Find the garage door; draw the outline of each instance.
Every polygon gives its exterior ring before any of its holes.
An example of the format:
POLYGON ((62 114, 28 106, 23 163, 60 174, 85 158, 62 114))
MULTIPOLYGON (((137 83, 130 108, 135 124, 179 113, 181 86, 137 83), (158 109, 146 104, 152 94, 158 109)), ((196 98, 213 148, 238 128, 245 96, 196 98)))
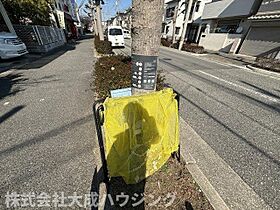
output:
POLYGON ((252 27, 242 45, 241 49, 239 53, 247 55, 256 56, 264 56, 271 53, 279 47, 278 52, 280 49, 280 27, 252 27))

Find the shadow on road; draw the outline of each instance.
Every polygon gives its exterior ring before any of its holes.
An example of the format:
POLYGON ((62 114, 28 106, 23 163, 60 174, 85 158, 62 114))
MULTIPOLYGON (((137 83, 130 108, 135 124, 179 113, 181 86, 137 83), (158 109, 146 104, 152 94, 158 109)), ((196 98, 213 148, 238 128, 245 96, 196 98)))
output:
POLYGON ((11 69, 19 69, 21 70, 36 69, 40 68, 46 65, 64 54, 69 51, 75 50, 76 49, 76 45, 80 44, 81 40, 92 39, 93 37, 94 36, 89 34, 82 37, 78 40, 67 44, 44 54, 35 54, 33 53, 25 55, 21 57, 14 58, 6 60, 0 60, 0 73, 7 71, 11 69))
MULTIPOLYGON (((231 132, 233 135, 237 137, 249 146, 262 155, 267 159, 272 162, 279 167, 280 165, 280 161, 274 158, 273 156, 257 146, 253 143, 240 134, 235 131, 213 115, 209 113, 210 112, 206 110, 201 107, 193 101, 180 94, 181 99, 182 98, 194 106, 206 115, 212 119, 223 127, 227 130, 231 132)), ((245 94, 244 96, 246 96, 245 94)))
POLYGON ((40 143, 59 135, 74 128, 78 126, 80 126, 92 120, 92 116, 86 116, 70 123, 62 126, 58 128, 51 130, 45 133, 35 137, 22 142, 22 143, 17 144, 10 147, 6 149, 0 151, 0 158, 2 158, 2 156, 6 156, 11 154, 12 153, 27 147, 31 146, 31 145, 40 143))
POLYGON ((106 186, 104 182, 104 178, 103 167, 98 172, 96 167, 94 171, 91 187, 91 192, 90 190, 91 198, 91 210, 98 210, 98 205, 104 205, 104 210, 132 209, 139 210, 145 210, 145 205, 144 200, 138 206, 134 206, 135 203, 140 202, 144 195, 145 186, 146 180, 141 181, 140 183, 134 184, 129 184, 131 185, 126 184, 122 177, 112 177, 106 186), (105 189, 101 190, 101 186, 103 184, 104 188, 105 189))
POLYGON ((273 97, 277 99, 280 99, 280 96, 274 94, 269 91, 266 90, 260 87, 244 81, 240 80, 239 81, 244 84, 254 88, 258 90, 258 92, 262 93, 263 94, 267 95, 271 97, 273 97))
POLYGON ((18 106, 16 107, 15 107, 6 113, 4 115, 0 116, 0 124, 14 115, 25 107, 26 106, 18 106))
POLYGON ((76 49, 76 45, 80 43, 78 42, 75 44, 68 44, 64 46, 54 50, 46 54, 42 55, 43 56, 37 59, 32 59, 25 64, 15 69, 25 70, 32 69, 37 69, 41 68, 46 65, 50 63, 54 60, 66 53, 66 52, 71 51, 76 49))
MULTIPOLYGON (((223 85, 219 83, 204 77, 189 71, 185 70, 185 69, 166 61, 162 60, 160 61, 170 66, 175 68, 179 71, 189 75, 195 78, 208 84, 218 88, 224 91, 225 92, 229 92, 236 96, 249 99, 249 102, 252 104, 256 104, 259 106, 263 107, 267 110, 271 111, 272 112, 276 112, 278 115, 280 112, 279 103, 269 103, 263 102, 259 100, 248 95, 242 93, 232 88, 230 88, 225 85, 223 85)), ((186 82, 181 78, 169 72, 171 74, 175 77, 184 82, 186 82)))
MULTIPOLYGON (((86 144, 84 144, 82 148, 74 148, 68 151, 63 155, 59 154, 59 155, 54 154, 52 157, 49 157, 50 162, 45 162, 46 166, 45 164, 43 168, 36 168, 30 169, 19 175, 11 177, 11 183, 5 182, 0 187, 0 194, 3 195, 12 188, 17 189, 25 183, 29 183, 35 176, 38 180, 42 178, 42 174, 45 174, 47 170, 49 173, 64 165, 71 165, 73 161, 78 159, 82 156, 86 154, 91 155, 92 153, 92 147, 86 144)), ((10 157, 7 157, 14 152, 18 152, 30 146, 41 143, 47 140, 52 141, 54 137, 69 131, 85 124, 92 121, 92 115, 86 116, 76 120, 70 123, 49 131, 40 135, 33 137, 35 138, 28 139, 21 143, 12 146, 6 149, 0 151, 0 159, 18 158, 16 154, 10 157)), ((66 141, 60 144, 67 144, 67 139, 66 141)), ((39 147, 38 150, 44 149, 43 147, 39 147)))
POLYGON ((13 96, 20 92, 25 91, 26 87, 33 86, 33 87, 41 83, 46 83, 59 81, 59 79, 55 79, 55 75, 46 76, 36 79, 29 79, 23 76, 23 73, 21 73, 14 72, 4 75, 0 75, 0 100, 6 98, 4 97, 13 96))
POLYGON ((25 90, 19 87, 13 88, 14 85, 24 82, 28 80, 27 78, 24 78, 22 73, 12 73, 1 77, 0 75, 0 100, 8 96, 14 95, 21 91, 25 90))

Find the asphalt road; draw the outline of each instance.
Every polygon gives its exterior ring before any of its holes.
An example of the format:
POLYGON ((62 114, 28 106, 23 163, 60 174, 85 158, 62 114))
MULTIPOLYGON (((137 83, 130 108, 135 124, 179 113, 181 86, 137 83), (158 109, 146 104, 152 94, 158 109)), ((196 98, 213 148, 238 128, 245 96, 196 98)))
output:
MULTIPOLYGON (((93 59, 92 39, 86 39, 73 46, 69 46, 51 55, 43 57, 17 69, 6 71, 0 74, 0 157, 0 209, 6 209, 5 195, 14 192, 21 194, 34 192, 38 199, 33 198, 33 202, 45 196, 54 196, 56 192, 60 196, 64 193, 66 206, 72 201, 71 197, 75 192, 82 197, 77 200, 84 206, 85 193, 89 195, 97 157, 93 154, 97 147, 96 143, 92 111, 93 93, 90 89, 94 58, 93 59)), ((73 208, 77 209, 78 205, 74 203, 73 208)), ((26 209, 34 209, 28 205, 26 209)), ((55 203, 49 203, 53 208, 55 203)))
MULTIPOLYGON (((163 70, 169 84, 181 94, 181 107, 180 114, 183 118, 211 147, 262 199, 274 209, 280 209, 280 113, 280 76, 272 76, 247 70, 241 62, 233 62, 236 64, 228 64, 220 58, 218 62, 212 60, 211 55, 196 56, 185 53, 181 53, 173 49, 161 48, 160 55, 160 68, 163 70)), ((130 54, 129 42, 125 49, 120 49, 116 50, 117 53, 130 54)), ((217 176, 221 173, 217 171, 217 176)))

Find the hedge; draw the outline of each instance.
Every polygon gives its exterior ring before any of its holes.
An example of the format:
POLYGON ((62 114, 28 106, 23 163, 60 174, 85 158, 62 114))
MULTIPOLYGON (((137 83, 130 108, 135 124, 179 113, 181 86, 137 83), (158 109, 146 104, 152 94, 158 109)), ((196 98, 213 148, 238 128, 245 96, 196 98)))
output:
MULTIPOLYGON (((205 51, 204 47, 200 46, 196 45, 198 44, 188 43, 184 43, 183 47, 182 48, 183 51, 191 52, 193 53, 200 54, 205 53, 205 51)), ((179 42, 174 43, 169 39, 162 38, 161 41, 161 45, 167 47, 169 47, 177 49, 179 48, 179 42)))
POLYGON ((101 41, 97 35, 94 40, 95 47, 97 52, 101 54, 113 54, 112 45, 111 47, 111 42, 110 42, 107 40, 101 41))
MULTIPOLYGON (((131 87, 131 57, 120 55, 113 55, 109 56, 100 57, 95 64, 95 79, 94 77, 95 90, 99 98, 104 98, 110 96, 110 90, 113 90, 123 88, 131 87)), ((164 88, 165 77, 159 73, 157 79, 157 90, 160 90, 164 88)))
POLYGON ((205 53, 205 50, 203 46, 199 46, 196 44, 184 44, 182 48, 183 51, 186 51, 198 54, 202 54, 205 53))
POLYGON ((280 72, 280 61, 279 59, 275 59, 263 57, 258 57, 256 60, 256 64, 254 66, 263 68, 269 70, 277 72, 280 72))

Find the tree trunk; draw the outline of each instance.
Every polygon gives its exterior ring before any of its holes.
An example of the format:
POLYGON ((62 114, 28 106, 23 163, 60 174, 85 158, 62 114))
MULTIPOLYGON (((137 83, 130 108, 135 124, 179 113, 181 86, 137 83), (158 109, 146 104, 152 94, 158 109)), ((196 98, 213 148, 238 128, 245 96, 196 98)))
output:
POLYGON ((173 27, 172 38, 172 42, 173 44, 176 43, 176 24, 178 13, 179 6, 179 2, 178 0, 178 4, 175 8, 175 13, 173 19, 173 27))
POLYGON ((133 94, 137 94, 145 92, 155 91, 156 88, 157 66, 159 51, 161 39, 161 29, 163 13, 164 0, 133 0, 132 5, 132 86, 133 94))
POLYGON ((187 1, 188 1, 188 7, 186 13, 185 22, 184 20, 184 25, 182 33, 180 42, 179 46, 179 50, 181 50, 183 46, 185 39, 186 33, 187 31, 189 18, 191 14, 190 15, 191 11, 191 10, 193 3, 194 0, 191 0, 186 0, 186 5, 187 3, 187 1))
POLYGON ((98 33, 97 23, 96 18, 96 13, 94 11, 94 7, 92 3, 91 12, 91 16, 92 14, 91 18, 93 26, 94 31, 94 35, 96 36, 100 35, 98 33))
POLYGON ((96 12, 97 26, 99 37, 101 41, 104 41, 104 36, 102 24, 102 20, 101 9, 100 4, 99 2, 96 6, 96 12))

